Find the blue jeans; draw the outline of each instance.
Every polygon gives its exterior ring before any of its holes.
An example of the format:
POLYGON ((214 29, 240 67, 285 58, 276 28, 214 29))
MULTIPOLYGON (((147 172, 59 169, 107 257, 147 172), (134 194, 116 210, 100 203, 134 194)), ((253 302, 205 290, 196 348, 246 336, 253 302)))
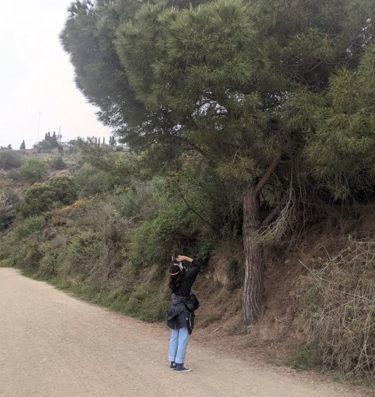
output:
POLYGON ((175 362, 182 365, 185 361, 185 357, 187 345, 189 340, 190 336, 188 332, 188 328, 183 328, 179 329, 173 329, 171 334, 169 354, 169 362, 175 362))

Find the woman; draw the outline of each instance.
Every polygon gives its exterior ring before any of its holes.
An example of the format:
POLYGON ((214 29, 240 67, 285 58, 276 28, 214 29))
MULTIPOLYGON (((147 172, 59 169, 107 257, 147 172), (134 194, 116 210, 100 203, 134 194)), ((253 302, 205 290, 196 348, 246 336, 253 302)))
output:
POLYGON ((195 259, 190 258, 186 256, 178 255, 176 263, 171 264, 169 271, 169 286, 173 294, 172 304, 167 313, 167 324, 172 330, 169 353, 170 368, 179 372, 188 372, 192 369, 184 366, 185 357, 187 344, 194 327, 194 312, 188 308, 187 304, 191 295, 191 288, 195 281, 200 269, 200 263, 195 259), (192 267, 188 272, 182 265, 182 261, 190 262, 192 267))

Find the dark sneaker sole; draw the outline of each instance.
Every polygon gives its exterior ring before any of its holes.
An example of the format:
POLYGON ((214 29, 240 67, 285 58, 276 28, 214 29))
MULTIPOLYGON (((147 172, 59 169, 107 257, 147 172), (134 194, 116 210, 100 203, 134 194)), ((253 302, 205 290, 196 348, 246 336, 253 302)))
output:
POLYGON ((176 373, 184 373, 192 371, 192 369, 190 368, 188 368, 184 370, 176 370, 176 373))

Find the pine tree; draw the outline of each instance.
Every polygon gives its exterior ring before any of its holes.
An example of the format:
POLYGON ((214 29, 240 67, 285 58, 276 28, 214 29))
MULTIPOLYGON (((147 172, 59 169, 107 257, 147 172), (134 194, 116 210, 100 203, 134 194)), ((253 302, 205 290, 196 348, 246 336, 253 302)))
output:
POLYGON ((50 139, 50 144, 51 142, 52 147, 56 147, 58 146, 58 142, 56 132, 53 132, 53 134, 50 139))
MULTIPOLYGON (((334 197, 345 197, 375 184, 374 84, 368 84, 374 77, 375 2, 371 0, 345 0, 328 2, 324 0, 219 0, 187 9, 171 8, 169 2, 132 6, 132 1, 125 1, 123 10, 100 1, 93 7, 76 2, 61 37, 75 67, 78 84, 90 101, 100 106, 100 119, 117 130, 124 140, 133 147, 144 147, 152 142, 154 150, 178 155, 189 150, 198 152, 221 177, 235 179, 241 190, 243 213, 242 233, 245 256, 245 274, 243 294, 244 322, 251 325, 259 318, 262 308, 265 261, 262 242, 257 238, 263 222, 260 211, 261 193, 265 188, 274 189, 269 183, 274 177, 275 182, 286 179, 285 172, 275 180, 281 161, 289 173, 296 172, 296 168, 330 190, 334 197), (97 81, 104 82, 98 89, 97 81), (103 14, 108 16, 104 23, 103 14), (98 51, 88 51, 92 47, 98 51)), ((275 196, 280 197, 281 192, 274 191, 275 196)))
POLYGON ((25 142, 23 139, 21 146, 20 145, 20 150, 25 150, 26 148, 25 142))

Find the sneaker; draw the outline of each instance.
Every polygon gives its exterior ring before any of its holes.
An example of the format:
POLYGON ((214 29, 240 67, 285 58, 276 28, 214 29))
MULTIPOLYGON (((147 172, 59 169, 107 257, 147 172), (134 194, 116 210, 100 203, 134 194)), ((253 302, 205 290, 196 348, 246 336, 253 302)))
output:
POLYGON ((176 372, 182 373, 183 372, 190 372, 191 370, 191 368, 189 367, 185 367, 184 364, 176 364, 176 372))
POLYGON ((177 366, 178 365, 174 362, 171 362, 170 365, 169 369, 171 370, 175 370, 177 366))

